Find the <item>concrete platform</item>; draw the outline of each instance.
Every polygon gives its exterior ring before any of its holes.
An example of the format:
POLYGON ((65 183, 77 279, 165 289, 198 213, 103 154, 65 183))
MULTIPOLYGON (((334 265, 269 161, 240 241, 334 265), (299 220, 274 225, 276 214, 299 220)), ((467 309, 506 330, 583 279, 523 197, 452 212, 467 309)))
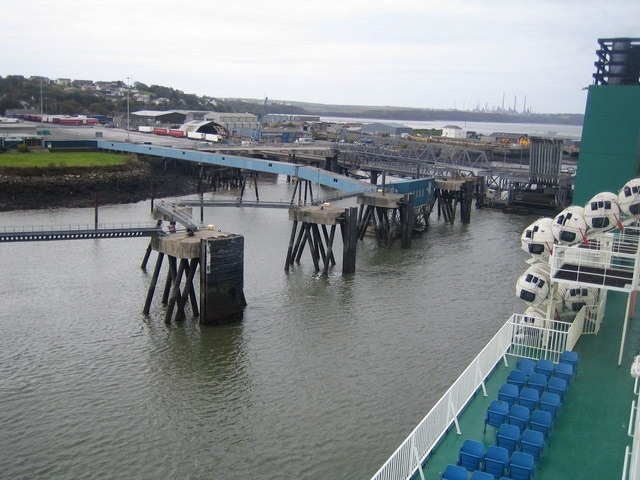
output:
POLYGON ((344 215, 345 211, 345 207, 338 207, 323 205, 320 206, 294 207, 289 209, 289 219, 293 221, 297 221, 317 224, 332 225, 339 224, 344 215))
POLYGON ((385 208, 398 208, 402 199, 403 199, 405 195, 401 194, 377 192, 366 192, 357 196, 357 203, 359 204, 385 208))
POLYGON ((152 249, 176 258, 191 259, 200 257, 200 243, 202 239, 228 238, 238 236, 235 234, 211 230, 198 230, 191 236, 184 232, 171 233, 165 236, 159 237, 152 237, 151 242, 152 249))

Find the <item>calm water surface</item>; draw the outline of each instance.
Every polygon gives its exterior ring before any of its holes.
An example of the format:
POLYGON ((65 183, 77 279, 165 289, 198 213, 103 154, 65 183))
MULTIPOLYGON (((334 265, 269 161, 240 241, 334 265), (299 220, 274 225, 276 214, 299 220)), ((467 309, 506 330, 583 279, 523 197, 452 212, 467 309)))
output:
MULTIPOLYGON (((167 326, 158 293, 148 317, 141 313, 154 263, 145 272, 139 268, 148 239, 124 239, 4 244, 0 255, 2 310, 0 314, 0 469, 4 478, 269 479, 369 479, 512 312, 524 310, 515 296, 513 283, 526 266, 519 244, 520 233, 534 218, 507 215, 491 210, 473 210, 471 225, 445 224, 432 216, 432 230, 414 240, 411 250, 380 249, 368 238, 358 245, 356 275, 342 277, 340 262, 328 276, 315 274, 310 256, 303 256, 302 263, 286 275, 284 265, 291 225, 286 210, 207 208, 204 221, 245 237, 245 292, 248 304, 242 323, 221 327, 201 327, 195 319, 167 326)), ((3 225, 93 223, 92 208, 0 213, 3 225)), ((151 221, 148 203, 100 208, 100 222, 151 221)), ((292 188, 282 181, 261 186, 261 200, 289 200, 292 188)))

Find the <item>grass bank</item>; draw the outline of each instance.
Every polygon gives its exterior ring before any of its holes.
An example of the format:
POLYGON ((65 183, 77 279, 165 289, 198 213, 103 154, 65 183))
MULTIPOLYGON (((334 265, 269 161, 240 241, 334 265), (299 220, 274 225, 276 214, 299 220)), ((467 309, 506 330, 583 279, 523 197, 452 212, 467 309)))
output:
POLYGON ((0 154, 0 174, 9 175, 47 175, 64 174, 88 170, 103 169, 109 171, 127 170, 138 166, 138 161, 135 155, 128 155, 100 152, 63 152, 33 151, 24 153, 8 152, 0 154))

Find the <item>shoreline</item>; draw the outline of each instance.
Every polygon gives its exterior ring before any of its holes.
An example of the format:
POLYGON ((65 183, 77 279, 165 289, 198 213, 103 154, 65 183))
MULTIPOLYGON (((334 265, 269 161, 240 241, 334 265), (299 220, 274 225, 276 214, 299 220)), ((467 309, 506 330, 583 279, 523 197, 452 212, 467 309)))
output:
POLYGON ((142 161, 139 167, 123 171, 113 171, 89 170, 83 174, 38 175, 40 176, 0 175, 0 212, 54 208, 72 208, 93 207, 96 203, 96 194, 99 205, 133 203, 150 199, 153 191, 153 198, 159 198, 192 194, 198 192, 198 181, 193 175, 172 171, 164 171, 161 165, 142 161))

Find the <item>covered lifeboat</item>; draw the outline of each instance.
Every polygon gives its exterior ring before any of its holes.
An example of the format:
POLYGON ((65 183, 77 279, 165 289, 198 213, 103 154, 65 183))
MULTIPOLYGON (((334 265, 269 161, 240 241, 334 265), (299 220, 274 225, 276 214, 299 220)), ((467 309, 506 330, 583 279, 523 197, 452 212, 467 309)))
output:
POLYGON ((547 256, 552 252, 555 239, 552 230, 553 219, 549 218, 540 218, 527 227, 523 232, 521 236, 521 248, 526 252, 530 254, 534 257, 542 258, 547 256))
POLYGON ((621 215, 620 208, 618 204, 618 195, 610 192, 601 192, 594 196, 584 207, 584 217, 587 224, 588 228, 602 231, 611 229, 622 226, 620 221, 621 215))
POLYGON ((640 178, 629 180, 620 190, 618 196, 618 204, 621 210, 625 215, 636 216, 640 213, 640 178))
POLYGON ((582 307, 589 305, 595 305, 598 297, 598 290, 595 288, 577 284, 573 285, 560 285, 558 288, 558 295, 562 298, 565 309, 575 312, 577 312, 582 309, 582 307))
POLYGON ((564 245, 572 245, 578 243, 586 238, 587 224, 584 217, 584 208, 572 205, 563 210, 553 219, 552 226, 553 235, 557 242, 564 245))
POLYGON ((548 264, 544 263, 535 263, 526 270, 518 279, 516 283, 516 295, 530 306, 540 305, 546 301, 549 294, 550 286, 550 269, 548 264))

